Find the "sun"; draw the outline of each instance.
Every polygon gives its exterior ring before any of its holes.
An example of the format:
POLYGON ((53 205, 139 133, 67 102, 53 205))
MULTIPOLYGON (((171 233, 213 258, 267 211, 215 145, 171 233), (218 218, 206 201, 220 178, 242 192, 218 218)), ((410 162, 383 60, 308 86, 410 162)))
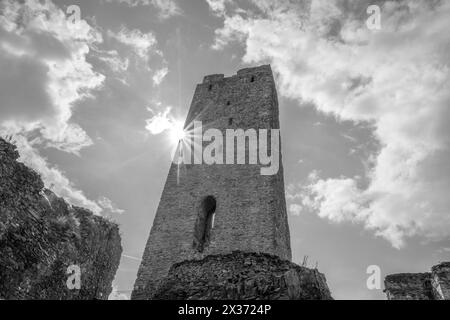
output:
POLYGON ((184 128, 184 124, 183 122, 178 120, 174 120, 170 129, 169 130, 169 136, 172 143, 176 145, 181 141, 185 139, 186 137, 186 132, 184 128))

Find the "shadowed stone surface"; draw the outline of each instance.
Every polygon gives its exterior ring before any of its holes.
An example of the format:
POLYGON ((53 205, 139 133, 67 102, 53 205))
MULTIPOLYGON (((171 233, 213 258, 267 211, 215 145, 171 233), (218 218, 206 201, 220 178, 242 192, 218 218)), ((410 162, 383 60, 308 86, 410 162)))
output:
POLYGON ((46 189, 39 175, 18 161, 19 155, 14 145, 0 138, 0 299, 107 299, 112 289, 111 285, 118 267, 122 250, 118 226, 82 208, 69 206, 65 201, 46 189), (78 265, 81 269, 81 290, 68 290, 66 283, 70 275, 65 273, 70 265, 78 265))
POLYGON ((389 275, 385 278, 385 290, 388 300, 450 300, 450 262, 445 262, 432 267, 432 273, 409 273, 389 275))
POLYGON ((429 273, 411 274, 405 273, 401 274, 390 275, 386 277, 385 282, 385 291, 389 300, 432 300, 432 295, 431 278, 429 273))
POLYGON ((160 300, 256 300, 327 300, 332 299, 324 275, 315 270, 302 267, 273 255, 241 252, 233 252, 233 254, 208 256, 202 260, 181 262, 172 267, 167 277, 162 280, 151 299, 160 300))

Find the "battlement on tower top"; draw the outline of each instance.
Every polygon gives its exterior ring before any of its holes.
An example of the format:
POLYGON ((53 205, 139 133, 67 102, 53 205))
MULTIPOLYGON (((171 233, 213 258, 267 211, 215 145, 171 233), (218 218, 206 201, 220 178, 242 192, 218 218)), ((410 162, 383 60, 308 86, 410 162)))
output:
POLYGON ((259 75, 264 74, 272 76, 272 71, 270 65, 262 65, 262 66, 250 68, 245 68, 240 70, 234 75, 227 77, 223 74, 214 74, 208 75, 203 78, 203 84, 211 84, 219 82, 228 80, 247 79, 251 81, 253 75, 255 81, 259 75))

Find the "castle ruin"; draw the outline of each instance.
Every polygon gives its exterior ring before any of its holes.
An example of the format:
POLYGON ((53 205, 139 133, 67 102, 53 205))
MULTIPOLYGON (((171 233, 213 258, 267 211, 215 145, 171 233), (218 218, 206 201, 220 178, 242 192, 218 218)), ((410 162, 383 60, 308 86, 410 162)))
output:
MULTIPOLYGON (((285 288, 287 298, 306 298, 305 290, 297 290, 301 283, 303 287, 310 280, 309 287, 317 289, 314 298, 331 298, 324 277, 315 270, 311 270, 303 279, 301 275, 306 270, 291 263, 290 239, 286 207, 281 152, 278 172, 273 175, 261 175, 261 164, 172 164, 167 179, 148 240, 135 284, 132 299, 157 299, 167 297, 167 292, 171 292, 170 298, 199 298, 277 298, 268 291, 280 292, 280 288, 285 288), (184 279, 187 286, 196 277, 204 277, 195 281, 207 281, 202 288, 182 288, 184 292, 192 291, 190 296, 179 295, 173 287, 177 283, 171 280, 175 277, 184 279), (227 292, 205 291, 205 287, 224 287, 217 284, 220 281, 236 282, 227 292), (219 270, 221 265, 229 267, 226 275, 211 274, 210 270, 219 270), (248 272, 245 286, 235 272, 248 272), (279 272, 280 276, 275 280, 267 276, 279 272)), ((226 129, 279 129, 278 101, 275 83, 270 65, 240 70, 235 76, 209 75, 197 86, 185 125, 186 129, 195 121, 201 121, 205 127, 218 129, 225 135, 226 129)))
POLYGON ((388 300, 450 300, 450 262, 444 262, 432 267, 431 272, 425 273, 405 273, 389 275, 385 278, 385 290, 388 300))

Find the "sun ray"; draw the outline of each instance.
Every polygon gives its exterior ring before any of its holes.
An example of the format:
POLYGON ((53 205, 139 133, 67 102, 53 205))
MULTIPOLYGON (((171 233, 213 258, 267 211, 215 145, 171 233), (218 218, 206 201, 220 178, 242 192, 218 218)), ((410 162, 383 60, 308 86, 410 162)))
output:
MULTIPOLYGON (((180 181, 180 174, 184 164, 185 157, 191 157, 190 161, 191 161, 194 153, 194 147, 196 143, 196 134, 194 131, 194 123, 201 115, 205 110, 202 110, 192 121, 185 125, 181 120, 175 119, 171 119, 172 125, 168 132, 168 135, 172 149, 173 160, 177 167, 177 185, 180 181), (186 154, 186 150, 190 150, 190 152, 186 154)), ((220 122, 217 120, 206 124, 206 128, 212 127, 215 123, 220 122)))

